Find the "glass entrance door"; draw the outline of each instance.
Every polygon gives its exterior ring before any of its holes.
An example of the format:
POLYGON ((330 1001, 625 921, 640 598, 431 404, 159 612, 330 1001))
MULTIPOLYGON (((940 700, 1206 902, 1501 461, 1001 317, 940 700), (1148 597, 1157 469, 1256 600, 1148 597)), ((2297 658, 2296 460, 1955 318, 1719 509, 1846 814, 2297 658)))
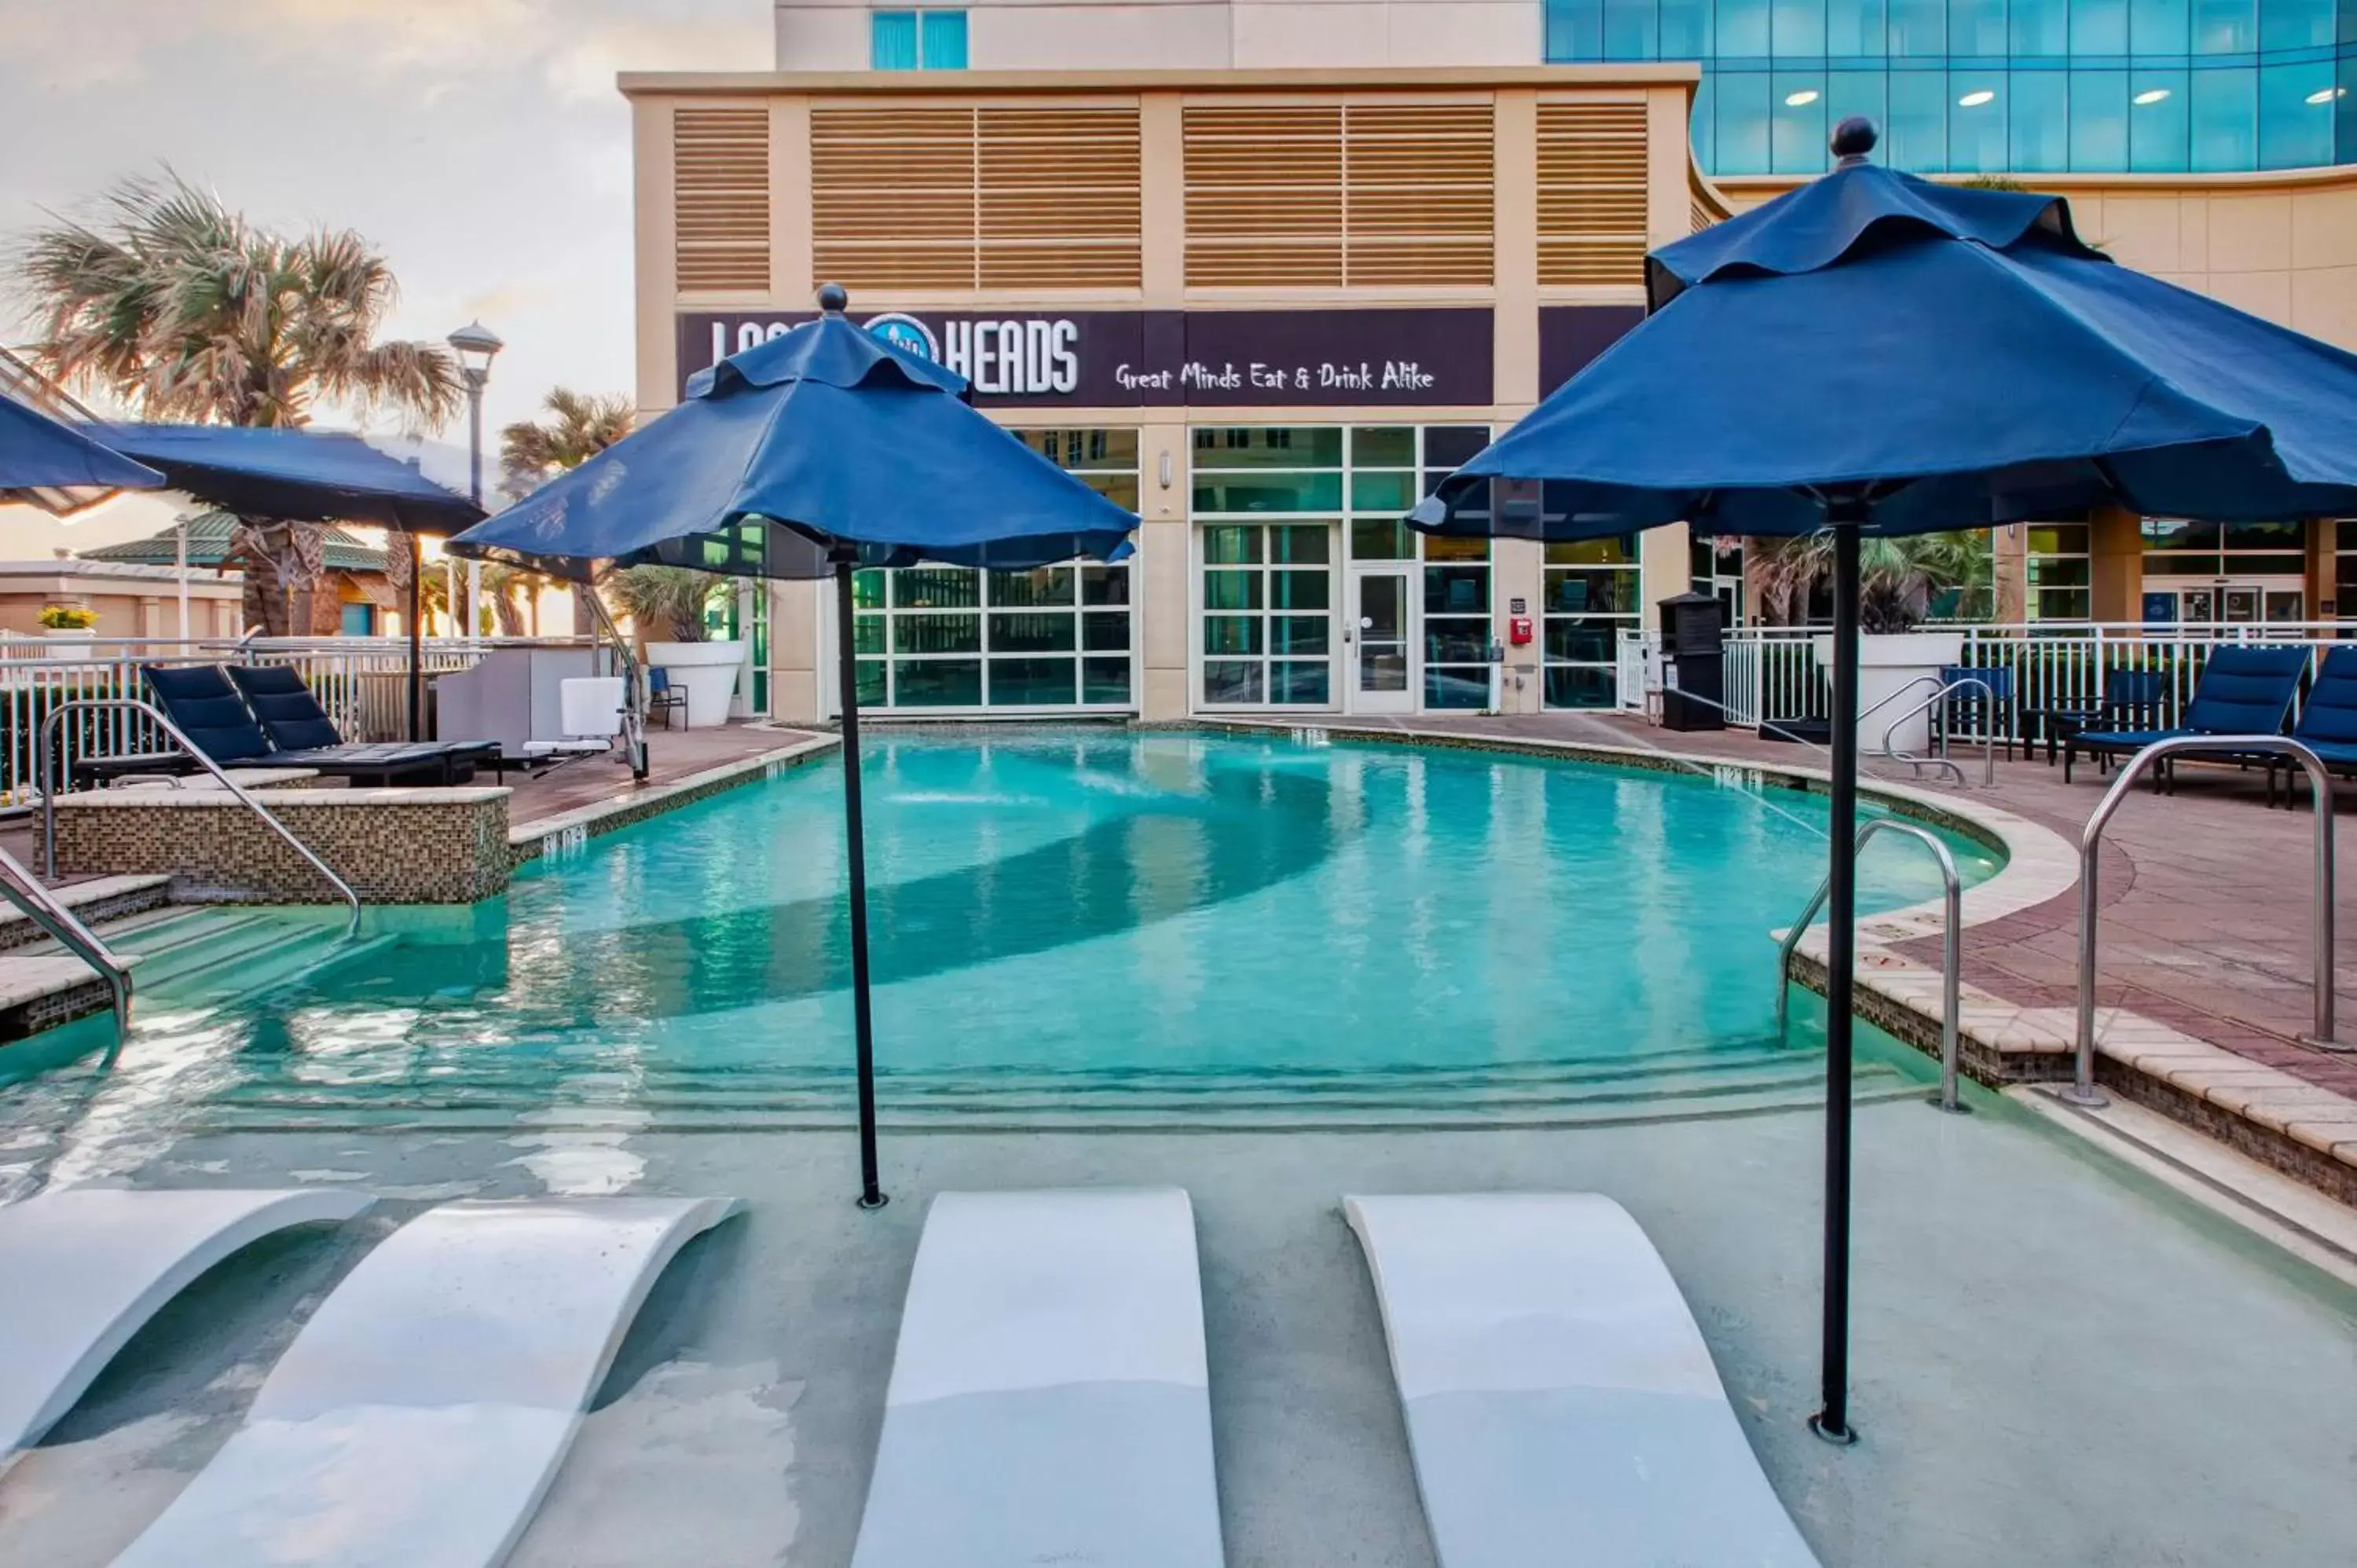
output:
POLYGON ((1366 569, 1352 572, 1346 640, 1349 653, 1349 711, 1358 714, 1409 713, 1415 708, 1409 574, 1406 570, 1366 569))

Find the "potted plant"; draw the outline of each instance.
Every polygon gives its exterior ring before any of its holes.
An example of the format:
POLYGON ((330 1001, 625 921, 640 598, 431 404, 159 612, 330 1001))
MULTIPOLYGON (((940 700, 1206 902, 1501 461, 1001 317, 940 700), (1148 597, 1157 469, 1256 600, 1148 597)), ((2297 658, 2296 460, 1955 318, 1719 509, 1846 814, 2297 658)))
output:
POLYGON ((682 567, 643 565, 625 569, 609 577, 603 586, 614 607, 630 617, 650 669, 663 669, 672 685, 686 694, 685 723, 690 727, 712 727, 725 723, 747 650, 743 639, 710 638, 706 620, 714 597, 730 585, 726 576, 682 567))
POLYGON ((92 642, 98 619, 96 612, 85 606, 59 603, 44 606, 38 618, 47 639, 59 642, 54 655, 59 658, 86 660, 93 653, 92 642))
MULTIPOLYGON (((1858 700, 1860 714, 1871 714, 1860 734, 1861 749, 1878 750, 1890 723, 1930 698, 1934 687, 1926 682, 1904 697, 1895 693, 1962 660, 1964 639, 1962 632, 1921 629, 1934 599, 1954 589, 1959 619, 1986 616, 1994 584, 1991 546, 1986 532, 1862 539, 1860 555, 1860 642, 1858 700)), ((1770 622, 1796 625, 1805 620, 1811 594, 1832 581, 1832 535, 1823 532, 1760 551, 1755 575, 1756 597, 1770 622)), ((1929 712, 1910 716, 1890 735, 1893 747, 1918 753, 1930 743, 1929 712)), ((1833 639, 1825 634, 1813 639, 1816 662, 1830 674, 1833 639)))

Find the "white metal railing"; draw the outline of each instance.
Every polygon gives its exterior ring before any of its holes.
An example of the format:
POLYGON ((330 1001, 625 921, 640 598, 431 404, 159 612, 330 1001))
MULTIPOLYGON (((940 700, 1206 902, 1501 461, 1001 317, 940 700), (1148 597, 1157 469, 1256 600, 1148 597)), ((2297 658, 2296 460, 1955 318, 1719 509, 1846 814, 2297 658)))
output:
MULTIPOLYGON (((278 663, 297 669, 348 742, 406 739, 407 643, 384 638, 201 639, 101 639, 61 654, 55 639, 0 639, 0 808, 32 803, 41 773, 38 739, 46 714, 65 704, 145 697, 139 667, 156 663, 278 663)), ((76 709, 59 729, 50 768, 63 789, 72 789, 70 763, 74 757, 173 749, 152 722, 134 709, 113 706, 76 709)), ((428 676, 470 668, 486 651, 504 646, 589 646, 590 639, 437 639, 424 644, 424 670, 428 676)))
MULTIPOLYGON (((2305 646, 2312 667, 2331 645, 2357 638, 2357 622, 2231 623, 2167 625, 2037 622, 2023 624, 1953 625, 1922 628, 1917 635, 1952 640, 1956 654, 1937 662, 2011 672, 2013 723, 2018 731, 2021 713, 2031 709, 2094 706, 2103 700, 2105 673, 2116 668, 2161 675, 2161 700, 2147 720, 2156 728, 2174 725, 2191 697, 2212 649, 2222 646, 2305 646)), ((1727 637, 1726 703, 1731 723, 1750 727, 1766 721, 1826 717, 1830 710, 1830 682, 1813 650, 1822 628, 1748 627, 1729 630, 1727 637)), ((1620 705, 1630 711, 1644 711, 1648 688, 1659 684, 1658 639, 1651 632, 1632 629, 1622 633, 1620 705)), ((1981 718, 1989 709, 1977 702, 1959 710, 1955 737, 1983 740, 1981 718)))

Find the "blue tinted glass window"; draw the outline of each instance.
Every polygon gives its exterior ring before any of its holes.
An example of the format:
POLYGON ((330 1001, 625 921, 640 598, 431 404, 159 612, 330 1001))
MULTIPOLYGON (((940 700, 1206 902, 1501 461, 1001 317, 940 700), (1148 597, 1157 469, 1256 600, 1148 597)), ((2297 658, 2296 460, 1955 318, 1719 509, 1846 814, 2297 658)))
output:
POLYGON ((1946 54, 1946 30, 1947 10, 1944 0, 1886 0, 1890 54, 1913 58, 1935 57, 1946 54))
POLYGON ((1771 0, 1771 45, 1774 55, 1784 58, 1822 56, 1825 51, 1826 20, 1826 0, 1771 0))
POLYGON ((1950 113, 1948 167, 1965 172, 2001 172, 2007 167, 2007 114, 2010 102, 2004 71, 1996 70, 1952 70, 1947 81, 1953 95, 1950 113))
POLYGON ((2130 52, 2138 56, 2183 55, 2190 51, 2190 33, 2189 0, 2130 0, 2130 52))
POLYGON ((1610 60, 1640 60, 1658 58, 1658 14, 1655 0, 1604 0, 1602 58, 1610 60))
POLYGON ((2253 168, 2255 161, 2255 70, 2246 67, 2191 70, 2190 159, 2194 171, 2224 171, 2253 168))
POLYGON ((1827 73, 1826 122, 1829 127, 1852 115, 1863 115, 1871 119, 1879 126, 1887 126, 1889 119, 1885 89, 1887 75, 1881 70, 1833 70, 1827 73))
POLYGON ((1546 59, 1555 62, 1595 60, 1602 58, 1602 0, 1545 0, 1544 22, 1546 59))
POLYGON ((2180 171, 2187 167, 2190 91, 2186 70, 2145 70, 2129 72, 2129 167, 2134 172, 2180 171))
POLYGON ((2280 66, 2263 66, 2258 72, 2258 159, 2260 167, 2283 168, 2322 165, 2331 163, 2336 95, 2333 62, 2319 61, 2280 66))
POLYGON ((2061 171, 2069 168, 2069 76, 2061 70, 2015 70, 2008 78, 2008 167, 2020 172, 2061 171))
POLYGON ((967 14, 962 10, 929 11, 920 13, 920 68, 927 70, 964 70, 967 65, 967 14))
POLYGON ((2121 55, 2128 52, 2128 0, 2070 0, 2069 48, 2072 53, 2083 55, 2121 55))
POLYGON ((1837 59, 1880 57, 1887 51, 1883 0, 1828 0, 1825 54, 1837 59))
POLYGON ((2128 106, 2127 72, 2121 70, 2073 70, 2069 77, 2071 127, 2070 164, 2072 169, 2104 172, 2120 171, 2128 167, 2128 106))
POLYGON ((1714 49, 1719 57, 1765 57, 1770 54, 1770 0, 1717 0, 1714 49))
POLYGON ((1660 0, 1660 58, 1666 59, 1698 59, 1711 54, 1711 0, 1660 0))
POLYGON ((2253 0, 2192 0, 2191 11, 2194 51, 2205 54, 2250 52, 2256 48, 2256 22, 2253 0))
POLYGON ((1947 50, 1952 56, 2003 58, 2007 50, 2007 0, 1950 0, 1947 50))
POLYGON ((1728 174, 1770 173, 1770 79, 1766 72, 1728 71, 1718 73, 1716 99, 1717 172, 1728 174))
POLYGON ((2338 64, 2335 88, 2334 113, 2335 158, 2357 160, 2357 58, 2344 56, 2338 64))
POLYGON ((2332 0, 2259 0, 2259 48, 2267 51, 2320 47, 2333 43, 2335 36, 2335 5, 2332 0))
POLYGON ((871 68, 879 70, 902 70, 918 69, 917 16, 912 12, 876 12, 871 14, 871 68))
POLYGON ((1828 123, 1823 72, 1777 72, 1773 78, 1771 113, 1771 165, 1777 173, 1815 173, 1826 167, 1828 123))
POLYGON ((1944 70, 1892 70, 1888 78, 1889 111, 1888 160, 1891 166, 1909 170, 1939 170, 1947 167, 1947 77, 1944 70))
POLYGON ((2009 0, 2010 53, 2017 60, 2028 57, 2054 58, 2069 53, 2071 23, 2069 0, 2009 0))
POLYGON ((1717 72, 1705 71, 1696 90, 1691 131, 1694 156, 1704 169, 1716 171, 1719 166, 1717 151, 1716 117, 1717 72))

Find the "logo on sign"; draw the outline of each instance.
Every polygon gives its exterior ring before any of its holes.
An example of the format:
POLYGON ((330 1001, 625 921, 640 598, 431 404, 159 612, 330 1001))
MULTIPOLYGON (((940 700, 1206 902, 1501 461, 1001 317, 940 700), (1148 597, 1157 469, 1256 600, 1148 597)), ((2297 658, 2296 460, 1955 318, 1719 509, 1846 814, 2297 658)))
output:
POLYGON ((903 351, 936 363, 941 360, 940 349, 932 331, 916 317, 903 313, 888 313, 869 318, 865 325, 867 331, 903 351))

